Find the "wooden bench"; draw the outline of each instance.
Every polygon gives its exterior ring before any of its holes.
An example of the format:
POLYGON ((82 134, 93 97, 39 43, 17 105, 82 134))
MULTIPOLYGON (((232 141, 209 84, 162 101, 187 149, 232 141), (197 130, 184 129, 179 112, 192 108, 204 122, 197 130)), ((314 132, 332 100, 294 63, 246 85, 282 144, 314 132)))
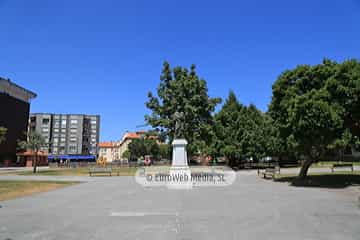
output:
POLYGON ((108 173, 111 177, 112 175, 112 168, 108 167, 92 167, 94 168, 89 168, 89 175, 92 176, 92 174, 99 173, 108 173))
POLYGON ((352 173, 354 170, 354 168, 352 163, 339 163, 337 164, 333 164, 331 168, 331 171, 334 172, 334 169, 340 168, 344 169, 342 168, 347 168, 351 169, 352 173))

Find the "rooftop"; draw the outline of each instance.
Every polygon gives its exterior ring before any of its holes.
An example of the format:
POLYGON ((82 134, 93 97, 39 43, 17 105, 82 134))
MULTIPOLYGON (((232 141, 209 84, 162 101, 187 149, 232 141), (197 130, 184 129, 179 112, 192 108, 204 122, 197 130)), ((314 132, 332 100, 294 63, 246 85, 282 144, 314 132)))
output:
POLYGON ((37 95, 33 92, 22 87, 10 81, 10 79, 1 78, 0 76, 0 92, 3 93, 8 94, 8 95, 23 101, 28 102, 32 99, 36 97, 37 95))
POLYGON ((30 113, 30 115, 60 115, 73 116, 71 115, 76 116, 85 116, 96 117, 100 117, 100 115, 98 114, 88 114, 72 113, 57 113, 41 112, 38 112, 34 113, 30 113))
POLYGON ((109 148, 114 147, 119 144, 116 142, 100 142, 98 145, 98 147, 103 148, 109 148))

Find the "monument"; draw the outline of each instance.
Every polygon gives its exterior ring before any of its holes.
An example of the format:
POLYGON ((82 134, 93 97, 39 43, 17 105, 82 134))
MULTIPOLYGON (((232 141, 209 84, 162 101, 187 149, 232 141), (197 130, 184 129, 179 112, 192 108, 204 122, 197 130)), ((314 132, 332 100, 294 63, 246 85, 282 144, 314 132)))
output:
POLYGON ((173 148, 172 157, 172 163, 169 174, 170 174, 173 180, 168 184, 168 188, 183 189, 189 189, 192 187, 191 178, 191 173, 190 169, 188 165, 186 148, 187 142, 184 136, 184 113, 180 112, 176 112, 173 116, 175 123, 174 139, 172 143, 173 148))

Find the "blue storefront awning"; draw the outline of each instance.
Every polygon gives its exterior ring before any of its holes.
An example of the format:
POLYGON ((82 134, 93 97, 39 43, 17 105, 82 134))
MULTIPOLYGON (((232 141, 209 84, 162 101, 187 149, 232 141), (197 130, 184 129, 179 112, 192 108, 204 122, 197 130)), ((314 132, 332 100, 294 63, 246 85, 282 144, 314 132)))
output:
POLYGON ((77 161, 81 160, 88 161, 94 161, 96 160, 96 156, 94 155, 49 155, 48 158, 49 161, 54 160, 70 160, 77 161))

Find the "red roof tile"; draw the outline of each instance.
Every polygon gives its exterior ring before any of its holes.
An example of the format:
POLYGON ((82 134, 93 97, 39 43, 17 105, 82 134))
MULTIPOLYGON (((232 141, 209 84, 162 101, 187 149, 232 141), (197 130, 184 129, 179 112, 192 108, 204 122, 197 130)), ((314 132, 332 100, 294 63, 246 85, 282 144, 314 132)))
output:
POLYGON ((115 145, 115 143, 113 142, 101 142, 97 145, 100 147, 105 148, 109 147, 108 148, 116 146, 115 145))

